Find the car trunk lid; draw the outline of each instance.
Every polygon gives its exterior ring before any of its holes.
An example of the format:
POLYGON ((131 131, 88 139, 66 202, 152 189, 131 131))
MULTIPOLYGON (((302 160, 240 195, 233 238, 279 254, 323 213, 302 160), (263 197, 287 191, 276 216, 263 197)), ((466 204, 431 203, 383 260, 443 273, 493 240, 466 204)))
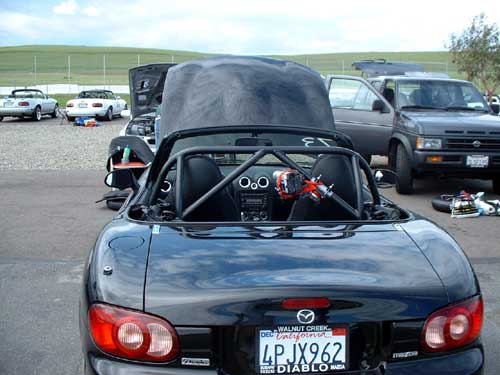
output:
MULTIPOLYGON (((177 327, 204 327, 209 330, 204 340, 213 344, 210 348, 197 348, 217 367, 230 374, 259 373, 258 354, 260 334, 269 328, 303 326, 298 319, 298 309, 284 309, 281 302, 287 298, 321 297, 328 298, 332 305, 328 308, 311 308, 316 316, 309 326, 322 325, 347 329, 347 349, 346 367, 352 370, 375 368, 390 357, 394 342, 393 321, 417 322, 415 332, 420 332, 424 318, 437 308, 447 303, 447 294, 442 284, 425 257, 406 234, 393 225, 341 226, 329 229, 316 227, 281 230, 266 228, 251 230, 227 227, 200 231, 162 227, 159 234, 152 237, 145 291, 145 311, 165 317, 177 327)), ((407 340, 405 350, 418 348, 418 333, 413 341, 407 340)))
POLYGON ((353 308, 333 310, 329 318, 353 321, 380 320, 410 319, 423 317, 447 300, 445 289, 426 258, 406 234, 390 225, 383 226, 383 230, 368 225, 355 228, 346 226, 342 229, 288 230, 280 231, 266 230, 254 232, 250 230, 225 227, 202 231, 177 231, 165 226, 152 238, 146 279, 145 310, 167 317, 173 324, 190 325, 194 321, 204 325, 233 324, 243 319, 249 324, 272 323, 283 312, 265 313, 264 306, 272 307, 274 301, 289 297, 316 296, 345 301, 353 308), (184 314, 188 308, 194 316, 184 314))

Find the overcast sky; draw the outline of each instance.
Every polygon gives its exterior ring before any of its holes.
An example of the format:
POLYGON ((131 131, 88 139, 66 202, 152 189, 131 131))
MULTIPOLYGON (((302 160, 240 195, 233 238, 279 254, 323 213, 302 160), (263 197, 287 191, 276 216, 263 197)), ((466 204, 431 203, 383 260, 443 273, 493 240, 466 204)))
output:
POLYGON ((386 0, 325 1, 313 0, 289 1, 257 0, 246 1, 230 0, 193 0, 163 1, 141 0, 136 1, 120 0, 0 0, 0 46, 35 44, 58 44, 112 46, 147 47, 219 53, 248 54, 267 54, 278 53, 287 54, 374 51, 428 51, 443 50, 450 33, 461 30, 468 26, 473 16, 483 12, 487 15, 489 22, 500 23, 500 0, 486 0, 462 3, 455 1, 431 1, 423 0, 410 2, 386 0))

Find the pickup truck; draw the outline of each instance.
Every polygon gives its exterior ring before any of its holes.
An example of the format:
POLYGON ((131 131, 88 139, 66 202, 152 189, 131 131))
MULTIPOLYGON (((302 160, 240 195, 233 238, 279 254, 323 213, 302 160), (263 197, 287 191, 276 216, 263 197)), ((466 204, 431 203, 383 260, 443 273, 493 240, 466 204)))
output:
POLYGON ((447 78, 440 74, 427 74, 414 69, 410 72, 404 70, 404 64, 392 64, 384 61, 364 62, 360 65, 368 78, 340 75, 328 75, 325 80, 337 130, 350 136, 355 149, 369 161, 372 155, 387 155, 390 167, 397 173, 396 191, 401 194, 412 194, 413 182, 415 176, 435 175, 492 180, 494 192, 500 195, 500 117, 490 108, 477 88, 471 82, 447 78))

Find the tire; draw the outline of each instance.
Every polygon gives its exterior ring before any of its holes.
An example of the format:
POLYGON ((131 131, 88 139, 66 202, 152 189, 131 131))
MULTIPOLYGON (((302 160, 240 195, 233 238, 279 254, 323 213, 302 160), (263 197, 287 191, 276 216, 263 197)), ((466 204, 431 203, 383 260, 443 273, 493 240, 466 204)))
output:
POLYGON ((3 121, 4 117, 2 116, 0 116, 0 122, 3 121))
POLYGON ((371 164, 372 156, 373 155, 362 155, 362 156, 369 165, 371 164))
POLYGON ((496 194, 500 195, 500 176, 495 176, 492 181, 493 183, 493 192, 496 194))
POLYGON ((113 119, 113 111, 112 107, 109 107, 106 113, 105 118, 106 121, 112 121, 113 119))
POLYGON ((398 144, 396 152, 396 163, 395 161, 397 178, 396 185, 396 191, 400 194, 411 194, 413 191, 413 178, 411 164, 410 160, 407 153, 402 144, 398 144))
POLYGON ((130 194, 130 192, 128 191, 121 191, 113 190, 104 194, 103 199, 110 198, 106 200, 106 205, 109 209, 114 210, 116 211, 120 209, 130 194))
POLYGON ((35 110, 32 116, 32 118, 33 120, 38 122, 39 121, 42 119, 41 107, 36 105, 35 110))
POLYGON ((451 207, 452 201, 448 199, 443 199, 443 195, 439 195, 432 199, 431 203, 433 208, 438 211, 447 213, 451 213, 451 207))
POLYGON ((51 114, 52 119, 53 118, 57 118, 58 117, 58 113, 59 107, 57 103, 56 104, 54 108, 54 110, 51 114))
POLYGON ((106 202, 106 206, 110 209, 116 211, 118 211, 122 206, 125 201, 126 200, 109 200, 107 201, 106 202))

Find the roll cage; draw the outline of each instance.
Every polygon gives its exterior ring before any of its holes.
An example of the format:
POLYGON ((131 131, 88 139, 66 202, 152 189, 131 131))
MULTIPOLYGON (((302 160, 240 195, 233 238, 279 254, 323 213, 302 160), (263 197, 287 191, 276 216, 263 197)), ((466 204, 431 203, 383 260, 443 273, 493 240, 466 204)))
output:
POLYGON ((349 158, 353 170, 356 193, 356 199, 354 207, 348 203, 333 190, 328 192, 324 199, 333 199, 356 220, 363 220, 364 202, 363 194, 362 171, 364 172, 373 201, 373 206, 378 207, 382 205, 376 182, 366 161, 357 153, 351 150, 337 146, 331 147, 277 146, 213 146, 211 147, 194 147, 182 150, 171 156, 161 169, 149 195, 145 197, 145 204, 150 207, 157 203, 160 193, 160 189, 169 172, 175 169, 176 178, 175 199, 175 218, 183 220, 198 208, 226 187, 251 167, 255 165, 266 155, 272 155, 288 167, 296 170, 302 174, 306 179, 311 180, 316 176, 312 176, 309 170, 303 167, 289 157, 288 154, 323 155, 339 155, 349 158), (186 158, 193 155, 209 155, 212 154, 248 154, 252 156, 245 161, 189 206, 184 207, 181 195, 183 170, 186 158))

